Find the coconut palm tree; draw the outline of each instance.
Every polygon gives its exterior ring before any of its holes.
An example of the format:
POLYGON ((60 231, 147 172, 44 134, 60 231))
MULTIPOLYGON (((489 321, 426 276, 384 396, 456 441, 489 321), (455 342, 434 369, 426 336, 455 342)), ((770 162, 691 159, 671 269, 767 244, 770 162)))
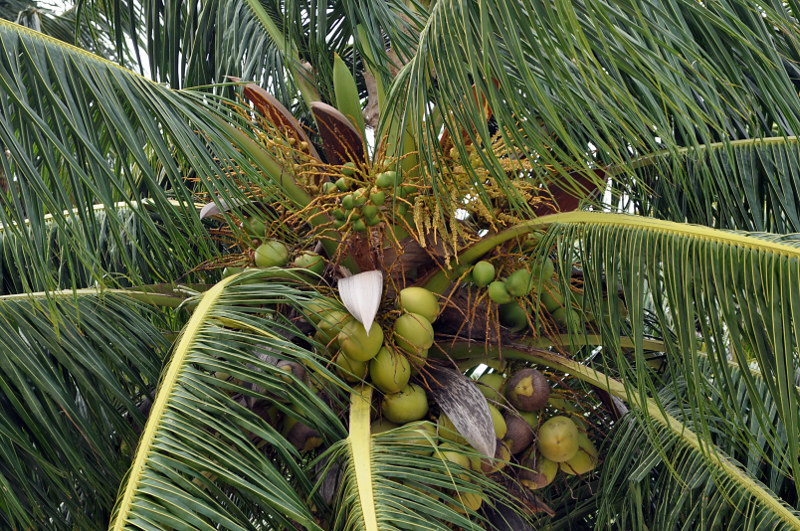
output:
POLYGON ((0 523, 9 529, 675 529, 800 529, 800 142, 800 27, 796 2, 663 0, 597 2, 352 0, 324 2, 250 0, 219 2, 94 2, 74 8, 71 30, 50 37, 10 22, 0 22, 0 246, 0 523))

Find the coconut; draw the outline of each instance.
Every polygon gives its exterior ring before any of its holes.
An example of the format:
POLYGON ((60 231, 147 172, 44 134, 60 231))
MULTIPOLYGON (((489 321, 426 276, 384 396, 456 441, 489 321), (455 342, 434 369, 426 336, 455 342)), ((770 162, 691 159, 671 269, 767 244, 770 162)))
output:
POLYGON ((515 455, 520 453, 532 444, 534 437, 534 431, 532 427, 526 420, 515 414, 506 414, 505 419, 507 430, 502 442, 507 444, 511 453, 515 455))
POLYGON ((511 302, 509 303, 500 305, 498 308, 500 323, 504 326, 517 333, 527 327, 528 323, 526 311, 516 302, 511 302))
POLYGON ((492 420, 493 425, 496 436, 498 439, 502 439, 506 434, 507 430, 507 426, 504 417, 496 407, 488 403, 488 406, 492 420))
POLYGON ((482 287, 486 286, 495 279, 495 267, 490 262, 484 261, 480 261, 473 266, 472 277, 473 281, 478 287, 482 287))
POLYGON ((265 220, 256 216, 252 216, 247 218, 243 221, 242 226, 248 236, 254 239, 260 239, 265 237, 267 232, 265 220))
POLYGON ((370 424, 372 425, 370 427, 373 435, 382 433, 393 429, 398 427, 398 425, 389 421, 384 418, 382 418, 370 424))
POLYGON ((502 397, 502 392, 505 381, 505 377, 500 373, 495 372, 491 373, 485 373, 477 380, 479 384, 478 387, 482 394, 489 400, 497 402, 501 401, 502 397))
POLYGON ((413 446, 415 448, 408 451, 416 454, 425 455, 431 455, 436 445, 437 438, 436 427, 432 422, 422 422, 407 424, 403 427, 403 434, 404 436, 403 443, 413 446))
POLYGON ((487 289, 489 297, 492 301, 498 304, 505 304, 512 301, 512 296, 508 293, 505 282, 497 280, 489 284, 487 289))
POLYGON ((292 264, 294 267, 306 269, 318 275, 322 274, 325 268, 325 262, 323 257, 316 253, 309 251, 304 251, 295 258, 292 264))
POLYGON ((369 364, 369 371, 373 384, 384 393, 394 393, 399 391, 407 385, 411 374, 411 368, 408 359, 403 355, 399 353, 391 351, 383 346, 369 364))
POLYGON ((550 395, 550 388, 546 379, 542 373, 537 370, 528 368, 519 371, 510 377, 506 384, 506 396, 511 404, 518 409, 525 411, 535 411, 544 407, 550 395))
POLYGON ((505 282, 506 289, 510 295, 517 297, 527 296, 535 285, 531 280, 531 275, 528 270, 523 268, 511 273, 505 282))
POLYGON ((427 414, 428 408, 428 400, 425 390, 418 386, 413 384, 409 384, 402 390, 397 393, 385 395, 381 406, 384 416, 390 421, 399 424, 403 424, 408 422, 422 419, 427 414))
POLYGON ((375 357, 383 344, 384 336, 382 329, 376 322, 372 323, 368 335, 362 323, 352 320, 344 325, 338 335, 338 340, 341 350, 350 358, 355 361, 365 362, 375 357))
POLYGON ((470 462, 472 469, 488 475, 501 470, 506 466, 511 458, 510 448, 500 439, 497 439, 495 455, 492 459, 475 455, 470 458, 470 462))
POLYGON ((429 322, 433 323, 438 315, 440 308, 436 295, 424 288, 420 287, 409 287, 400 291, 397 299, 398 307, 405 312, 419 314, 426 318, 429 322))
POLYGON ((345 325, 353 320, 349 314, 338 310, 332 310, 328 311, 320 309, 319 314, 320 318, 318 322, 318 329, 315 336, 317 340, 324 345, 328 345, 334 349, 338 346, 334 341, 337 340, 339 334, 345 325))
POLYGON ((573 457, 563 462, 559 463, 559 468, 569 475, 584 474, 593 470, 597 464, 598 452, 586 433, 579 431, 578 440, 579 451, 573 457))
POLYGON ((556 416, 547 420, 540 428, 537 437, 537 446, 541 454, 552 461, 559 463, 571 459, 578 452, 579 444, 578 429, 572 420, 564 416, 556 416))
POLYGON ((546 258, 544 261, 534 264, 532 268, 532 276, 537 279, 540 279, 544 281, 548 280, 553 276, 555 269, 553 261, 549 258, 546 258))
POLYGON ((305 379, 306 372, 305 368, 301 365, 299 363, 287 360, 279 360, 276 364, 277 368, 287 372, 291 372, 295 377, 301 381, 305 379))
POLYGON ((319 433, 314 429, 292 417, 287 415, 284 420, 283 432, 287 440, 297 449, 301 451, 310 451, 320 446, 323 441, 319 433))
POLYGON ((395 344, 402 350, 412 355, 416 355, 430 348, 433 343, 433 329, 430 321, 425 317, 419 314, 413 313, 403 313, 395 322, 394 332, 393 336, 395 344))
POLYGON ((549 313, 550 312, 554 312, 564 307, 564 301, 557 287, 551 283, 547 283, 541 294, 541 301, 549 313))
POLYGON ((451 441, 460 444, 468 444, 465 438, 460 434, 455 426, 446 414, 442 412, 438 418, 438 435, 443 439, 451 441))
POLYGON ((289 253, 285 244, 276 240, 271 240, 262 244, 255 250, 254 259, 256 266, 261 267, 268 267, 283 266, 289 261, 289 253))
POLYGON ((525 461, 524 465, 526 468, 521 469, 519 475, 520 482, 527 487, 532 490, 540 489, 552 483, 559 469, 558 464, 542 456, 538 456, 538 460, 535 462, 531 459, 525 461))
POLYGON ((476 492, 467 492, 457 491, 454 496, 460 503, 459 504, 447 503, 450 507, 463 514, 467 514, 468 511, 476 511, 480 509, 483 500, 480 494, 476 492))
POLYGON ((350 358, 341 351, 336 357, 334 361, 337 368, 336 372, 344 380, 351 383, 358 381, 366 376, 368 363, 363 361, 357 361, 350 358))

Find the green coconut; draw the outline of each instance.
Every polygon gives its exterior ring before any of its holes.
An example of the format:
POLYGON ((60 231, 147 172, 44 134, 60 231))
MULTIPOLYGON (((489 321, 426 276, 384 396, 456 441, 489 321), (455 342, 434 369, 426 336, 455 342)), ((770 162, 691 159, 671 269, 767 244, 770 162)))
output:
POLYGON ((500 305, 498 308, 500 323, 504 326, 517 333, 527 327, 528 323, 526 310, 516 302, 511 302, 509 303, 500 305))
POLYGON ((519 371, 511 376, 506 383, 505 394, 511 404, 516 408, 522 411, 536 411, 542 409, 546 404, 550 395, 550 388, 546 379, 542 373, 535 369, 527 368, 519 371))
POLYGON ((294 267, 306 269, 318 275, 322 274, 325 268, 325 259, 320 255, 310 251, 303 251, 296 257, 292 263, 294 267))
POLYGON ((487 399, 498 402, 502 399, 502 392, 505 381, 505 377, 501 373, 493 372, 491 373, 485 373, 477 380, 479 384, 478 387, 481 392, 487 399))
POLYGON ((242 226, 248 236, 255 239, 261 239, 265 237, 267 232, 265 220, 256 216, 250 216, 244 220, 242 226))
POLYGON ((526 269, 522 268, 515 271, 509 275, 505 282, 505 287, 509 294, 516 297, 520 297, 528 295, 535 286, 535 285, 532 281, 530 272, 526 269))
POLYGON ((496 437, 499 439, 503 439, 505 436, 507 431, 507 427, 506 422, 502 414, 494 405, 488 404, 489 409, 496 437))
POLYGON ((255 251, 254 260, 257 267, 277 267, 283 266, 289 261, 289 251, 285 244, 276 240, 270 240, 260 245, 255 251))
POLYGON ((418 355, 432 346, 434 338, 433 328, 430 321, 425 317, 419 314, 413 313, 404 313, 396 320, 393 335, 394 341, 398 348, 411 355, 418 355))
POLYGON ((407 357, 399 353, 391 351, 385 347, 382 347, 374 358, 369 363, 369 369, 370 377, 374 385, 383 392, 391 394, 402 390, 408 383, 411 373, 411 367, 407 357))
POLYGON ((438 420, 438 434, 440 438, 460 444, 468 444, 465 438, 460 434, 455 426, 445 413, 440 413, 438 420))
POLYGON ((348 382, 353 383, 358 381, 365 377, 368 371, 367 362, 354 360, 342 352, 340 352, 336 357, 334 362, 337 368, 336 373, 343 379, 348 382))
POLYGON ((482 287, 486 286, 495 279, 495 269, 494 265, 486 261, 478 261, 472 269, 472 277, 473 281, 478 287, 482 287))
POLYGON ((400 424, 422 419, 427 414, 428 408, 428 402, 427 395, 424 389, 414 384, 408 384, 405 388, 396 393, 384 395, 381 407, 383 414, 389 421, 400 424))
POLYGON ((537 435, 537 446, 541 454, 548 459, 557 463, 563 462, 573 458, 578 451, 579 445, 579 430, 573 421, 569 418, 564 416, 556 416, 549 419, 542 424, 537 435))
POLYGON ((318 322, 318 328, 315 337, 319 342, 332 348, 338 348, 338 343, 337 339, 339 334, 345 325, 353 320, 352 316, 344 311, 334 310, 327 311, 321 310, 319 314, 320 318, 318 322))
POLYGON ((559 464, 539 455, 537 460, 530 459, 525 461, 524 466, 526 467, 521 470, 519 476, 520 482, 531 490, 535 490, 543 488, 550 484, 554 480, 559 468, 559 464))
POLYGON ((365 362, 370 360, 376 356, 383 344, 384 336, 382 329, 377 322, 373 322, 368 333, 360 322, 351 320, 343 326, 338 336, 339 345, 342 351, 350 358, 355 361, 365 362))
POLYGON ((431 323, 435 322, 440 310, 439 302, 435 294, 423 287, 408 287, 399 292, 397 300, 398 307, 405 312, 418 314, 423 316, 431 323))
POLYGON ((507 290, 505 282, 497 280, 490 283, 487 288, 489 298, 494 302, 498 304, 504 304, 512 302, 512 298, 507 290))
POLYGON ((578 440, 579 451, 573 457, 563 462, 559 463, 559 468, 568 475, 581 475, 592 471, 596 466, 598 458, 598 453, 596 448, 586 433, 579 431, 578 440))

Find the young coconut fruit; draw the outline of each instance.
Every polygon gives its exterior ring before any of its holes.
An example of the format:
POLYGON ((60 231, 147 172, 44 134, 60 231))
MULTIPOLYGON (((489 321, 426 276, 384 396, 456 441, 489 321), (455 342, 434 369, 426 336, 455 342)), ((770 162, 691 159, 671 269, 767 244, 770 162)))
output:
POLYGON ((557 463, 563 462, 573 458, 578 451, 579 445, 579 432, 576 425, 570 418, 563 416, 555 416, 543 423, 539 430, 537 437, 537 446, 541 454, 548 459, 557 463))
POLYGON ((470 457, 470 463, 473 470, 479 471, 487 475, 502 470, 508 463, 511 458, 511 453, 509 447, 501 439, 497 439, 496 444, 496 451, 493 459, 476 455, 470 457))
POLYGON ((436 295, 430 291, 422 287, 409 287, 400 291, 398 295, 397 302, 400 309, 408 313, 414 313, 424 316, 431 324, 435 321, 439 313, 440 307, 436 295))
POLYGON ((492 301, 498 304, 504 304, 512 302, 512 298, 507 289, 504 281, 497 280, 489 283, 487 290, 489 297, 492 301))
POLYGON ((581 475, 594 470, 598 459, 598 452, 586 433, 579 432, 578 440, 579 450, 573 457, 566 461, 559 463, 559 468, 568 475, 581 475))
POLYGON ((488 404, 489 409, 496 437, 499 439, 503 439, 505 436, 507 431, 507 427, 506 422, 502 414, 494 405, 488 404))
POLYGON ((403 313, 395 322, 393 338, 397 347, 409 354, 418 355, 430 348, 433 344, 434 336, 433 328, 430 321, 425 317, 419 314, 413 313, 403 313))
POLYGON ((292 265, 293 267, 305 269, 317 275, 322 275, 325 268, 325 259, 320 255, 310 251, 303 251, 293 260, 292 265))
POLYGON ((397 352, 392 352, 384 346, 380 349, 378 353, 369 363, 369 369, 370 377, 374 385, 383 392, 389 394, 398 392, 404 388, 408 383, 411 373, 411 367, 407 358, 403 355, 397 352))
POLYGON ((403 443, 413 447, 408 452, 421 455, 431 455, 436 445, 437 438, 436 427, 432 422, 422 421, 424 422, 411 423, 404 425, 402 431, 404 436, 403 443))
MULTIPOLYGON (((321 344, 326 345, 335 350, 338 346, 338 337, 344 326, 353 321, 352 316, 345 312, 337 310, 329 310, 331 311, 320 310, 320 318, 318 322, 318 328, 315 337, 321 344)), ((363 325, 360 325, 363 331, 363 325)))
POLYGON ((506 414, 505 419, 507 430, 502 442, 508 445, 510 452, 515 455, 523 451, 532 444, 534 437, 534 431, 531 425, 523 418, 515 414, 506 414))
POLYGON ((341 350, 351 359, 355 361, 365 362, 370 360, 376 356, 383 345, 384 335, 382 330, 378 323, 373 322, 368 333, 360 322, 352 320, 344 325, 338 335, 338 340, 341 350))
POLYGON ((439 416, 437 421, 438 429, 438 435, 443 439, 454 442, 458 444, 469 444, 466 440, 459 432, 455 426, 446 414, 442 412, 439 416))
POLYGON ((558 464, 542 456, 538 456, 538 460, 529 459, 525 461, 524 465, 526 468, 521 469, 519 476, 520 482, 527 487, 532 490, 543 488, 551 483, 554 479, 559 468, 558 464))
POLYGON ((550 395, 550 388, 546 379, 542 373, 535 369, 527 368, 519 371, 512 375, 506 383, 506 396, 511 404, 518 409, 524 411, 536 411, 542 409, 546 404, 550 395))
POLYGON ((509 275, 505 282, 506 289, 510 295, 517 297, 521 297, 529 294, 536 285, 532 282, 531 274, 527 269, 523 268, 515 271, 509 275))
POLYGON ((424 389, 414 384, 408 384, 406 387, 397 393, 385 395, 381 407, 384 415, 389 421, 400 424, 422 419, 427 414, 428 408, 428 401, 426 393, 424 389))
POLYGON ((254 256, 254 260, 257 267, 278 267, 283 266, 289 261, 289 253, 285 244, 276 240, 270 240, 260 245, 255 251, 254 256))
POLYGON ((480 261, 473 266, 472 275, 472 279, 476 286, 481 287, 485 287, 495 279, 495 267, 490 262, 484 261, 480 261))
POLYGON ((505 377, 500 373, 495 372, 491 373, 485 373, 476 381, 479 383, 478 387, 482 394, 489 400, 497 402, 500 402, 502 398, 502 392, 505 381, 505 377))
POLYGON ((297 449, 301 451, 310 451, 320 446, 323 441, 319 433, 314 429, 292 417, 288 415, 284 419, 282 431, 287 440, 297 449))
POLYGON ((350 359, 347 355, 342 352, 340 352, 334 360, 336 367, 336 372, 339 377, 350 383, 356 382, 366 376, 368 363, 364 361, 358 361, 350 359))

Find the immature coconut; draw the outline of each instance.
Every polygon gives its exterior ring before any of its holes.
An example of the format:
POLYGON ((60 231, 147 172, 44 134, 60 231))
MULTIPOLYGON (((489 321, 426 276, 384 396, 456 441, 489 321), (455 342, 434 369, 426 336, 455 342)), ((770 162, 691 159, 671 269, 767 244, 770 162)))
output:
POLYGON ((312 272, 318 275, 322 274, 325 268, 325 262, 323 257, 316 253, 309 251, 303 251, 293 260, 292 265, 293 267, 302 268, 312 272))
POLYGON ((532 490, 540 489, 552 483, 557 473, 559 467, 558 464, 542 456, 539 456, 535 463, 533 459, 526 460, 524 464, 525 468, 520 471, 519 476, 520 482, 527 487, 532 490))
POLYGON ((352 316, 345 312, 337 310, 319 310, 320 318, 318 322, 318 329, 315 335, 317 341, 334 349, 337 348, 337 338, 344 326, 353 321, 352 316))
POLYGON ((364 361, 357 361, 350 358, 341 351, 334 360, 336 367, 336 371, 339 376, 346 381, 352 383, 358 381, 366 376, 368 368, 368 363, 364 361))
POLYGON ((256 266, 261 267, 266 267, 283 266, 289 261, 289 253, 285 244, 276 240, 271 240, 262 244, 255 250, 254 259, 256 266))
POLYGON ((508 292, 505 284, 503 281, 497 280, 489 284, 487 290, 490 299, 497 304, 505 304, 512 301, 512 297, 508 292))
POLYGON ((578 440, 579 450, 573 457, 566 461, 559 463, 559 468, 569 475, 584 474, 593 470, 597 464, 598 456, 597 450, 585 432, 579 432, 578 440))
POLYGON ((382 329, 376 322, 373 322, 368 334, 362 324, 358 321, 352 320, 345 324, 338 335, 338 339, 341 350, 351 359, 356 361, 365 362, 375 357, 383 344, 384 336, 382 329))
POLYGON ((573 458, 578 451, 579 445, 579 432, 576 425, 570 418, 562 416, 556 416, 549 419, 541 426, 537 435, 537 446, 541 454, 552 461, 559 463, 573 458))
POLYGON ((484 261, 480 261, 473 266, 472 277, 473 281, 478 287, 482 287, 486 286, 495 279, 495 267, 490 262, 484 261))
POLYGON ((382 347, 374 358, 369 363, 369 369, 370 377, 374 385, 383 392, 391 394, 402 390, 408 383, 411 373, 411 367, 407 358, 400 353, 391 351, 385 347, 382 347))
POLYGON ((507 430, 507 426, 504 417, 496 407, 490 404, 487 405, 489 409, 496 437, 499 439, 503 439, 506 434, 507 430))
POLYGON ((439 313, 440 308, 438 300, 435 294, 428 290, 422 287, 409 287, 400 291, 398 295, 397 302, 400 309, 406 312, 419 314, 426 318, 429 322, 433 323, 436 319, 439 313))
POLYGON ((419 314, 413 313, 403 313, 395 322, 393 339, 398 348, 412 355, 417 355, 431 347, 433 343, 434 337, 433 328, 430 321, 425 317, 419 314))
POLYGON ((497 402, 501 401, 503 388, 505 381, 505 377, 500 373, 494 372, 492 373, 485 373, 477 380, 479 384, 478 387, 482 394, 488 399, 497 402))
POLYGON ((536 411, 542 409, 547 402, 550 395, 550 388, 546 379, 542 373, 535 369, 527 368, 519 371, 511 376, 506 383, 505 393, 510 403, 519 410, 526 411, 536 411))
POLYGON ((468 444, 465 438, 460 434, 458 430, 446 414, 442 412, 439 416, 437 421, 438 427, 438 434, 440 438, 461 444, 468 444))
POLYGON ((531 273, 526 269, 522 268, 515 271, 509 275, 505 282, 506 289, 510 295, 517 297, 525 296, 536 286, 531 280, 531 273))
POLYGON ((323 441, 319 433, 314 429, 292 417, 287 415, 284 420, 282 432, 288 441, 297 449, 303 451, 310 451, 320 446, 323 441))
POLYGON ((511 458, 511 453, 509 448, 503 440, 497 438, 496 443, 496 449, 494 458, 483 457, 476 455, 470 457, 470 463, 473 470, 480 471, 487 475, 502 470, 508 463, 511 458))
POLYGON ((404 389, 397 393, 385 395, 381 407, 384 415, 389 421, 400 424, 422 419, 427 414, 428 408, 428 401, 426 393, 424 389, 414 384, 409 384, 404 389))
POLYGON ((532 427, 526 420, 519 416, 514 414, 506 414, 505 419, 507 430, 503 440, 508 446, 511 453, 515 455, 523 451, 532 444, 534 437, 534 431, 532 427))

